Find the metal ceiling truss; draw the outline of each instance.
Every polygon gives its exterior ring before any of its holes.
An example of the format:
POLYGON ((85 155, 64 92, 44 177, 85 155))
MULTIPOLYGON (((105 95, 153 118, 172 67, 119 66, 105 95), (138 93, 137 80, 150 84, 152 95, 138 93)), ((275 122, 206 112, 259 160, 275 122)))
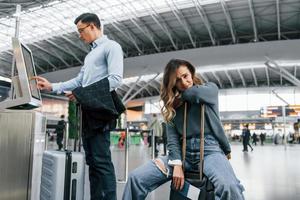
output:
POLYGON ((257 78, 255 73, 254 68, 251 68, 251 71, 256 88, 258 85, 257 78))
POLYGON ((212 43, 212 45, 216 45, 216 43, 215 39, 213 35, 212 27, 204 10, 202 6, 199 1, 200 0, 192 0, 195 6, 197 11, 203 22, 207 30, 212 43))
POLYGON ((145 88, 160 75, 159 74, 158 72, 154 77, 150 80, 142 87, 133 94, 128 98, 124 101, 123 100, 124 104, 126 104, 131 100, 137 95, 145 88))
POLYGON ((217 80, 218 83, 220 88, 223 88, 223 83, 222 83, 220 78, 216 73, 214 70, 213 72, 211 72, 216 80, 217 80))
POLYGON ((293 76, 293 74, 292 74, 283 67, 279 66, 275 61, 269 60, 264 64, 270 69, 270 70, 277 74, 282 76, 287 80, 296 86, 300 87, 300 80, 296 78, 298 77, 293 76))
POLYGON ((61 57, 56 54, 52 53, 48 50, 47 50, 42 47, 38 45, 33 43, 34 44, 29 44, 32 46, 40 50, 53 57, 63 62, 64 64, 65 62, 68 66, 70 64, 66 63, 66 61, 61 58, 61 57))
MULTIPOLYGON (((160 92, 160 83, 158 83, 158 82, 159 81, 155 80, 151 83, 150 82, 149 87, 153 88, 153 90, 157 91, 155 92, 159 94, 160 92), (155 83, 156 81, 158 84, 159 85, 153 85, 152 83, 155 83)), ((153 96, 153 95, 152 94, 152 96, 153 96)))
POLYGON ((270 86, 270 78, 268 69, 266 66, 265 70, 267 81, 267 85, 270 86))
POLYGON ((139 76, 135 82, 131 85, 129 90, 127 90, 127 91, 123 97, 122 100, 122 102, 124 102, 132 91, 136 86, 138 82, 139 82, 142 77, 143 76, 139 76))
POLYGON ((194 48, 196 48, 196 42, 193 38, 191 33, 191 29, 188 24, 188 23, 185 18, 181 12, 176 6, 172 0, 173 3, 171 4, 166 0, 165 1, 169 6, 172 12, 178 21, 180 23, 187 34, 191 43, 194 48))
POLYGON ((82 65, 83 63, 72 51, 71 52, 69 48, 69 51, 64 50, 66 49, 66 47, 62 48, 62 47, 58 45, 54 42, 49 39, 45 41, 51 44, 51 45, 62 51, 62 52, 67 54, 73 57, 74 58, 82 65))
POLYGON ((54 57, 62 62, 67 66, 71 66, 61 57, 55 52, 53 53, 48 50, 47 50, 40 46, 34 43, 33 43, 29 45, 33 46, 38 49, 53 57, 54 57))
POLYGON ((70 39, 63 35, 59 37, 62 38, 62 39, 70 44, 84 53, 88 53, 89 51, 88 52, 87 48, 82 48, 82 47, 77 44, 79 43, 76 43, 70 39))
POLYGON ((246 83, 245 79, 243 75, 240 70, 241 69, 237 69, 239 75, 242 81, 243 87, 246 87, 247 86, 246 83))
MULTIPOLYGON (((127 33, 126 33, 121 29, 118 27, 124 26, 124 25, 120 23, 116 17, 110 12, 106 12, 110 14, 114 21, 113 21, 109 24, 111 25, 123 35, 132 43, 133 43, 133 44, 140 54, 143 54, 143 52, 140 47, 139 47, 135 38, 135 37, 132 36, 132 34, 130 34, 130 29, 126 28, 127 29, 127 33)), ((104 10, 103 6, 97 1, 93 1, 94 3, 104 10)))
POLYGON ((207 77, 204 73, 203 71, 201 74, 200 72, 200 76, 205 82, 209 82, 209 79, 207 77))
POLYGON ((258 38, 257 29, 255 15, 253 5, 253 0, 248 0, 248 1, 250 12, 252 23, 254 35, 254 42, 258 42, 259 41, 258 38))
POLYGON ((229 11, 226 4, 224 0, 220 0, 221 5, 226 19, 227 23, 229 27, 232 38, 233 43, 235 44, 237 41, 236 36, 236 32, 233 26, 232 19, 230 15, 229 11))
MULTIPOLYGON (((145 86, 143 90, 144 90, 150 95, 148 96, 153 96, 152 93, 148 88, 150 85, 149 83, 146 88, 145 86)), ((144 81, 139 81, 141 82, 137 83, 137 86, 141 88, 142 87, 144 86, 141 84, 143 82, 143 84, 147 84, 148 83, 144 81)))
POLYGON ((276 0, 276 11, 277 21, 277 25, 278 39, 279 41, 281 39, 281 35, 280 20, 280 5, 279 1, 281 0, 276 0))
POLYGON ((126 33, 121 29, 119 27, 120 24, 119 23, 117 25, 114 23, 118 23, 117 22, 112 22, 111 25, 117 30, 134 45, 138 52, 139 52, 142 56, 143 52, 139 46, 138 45, 136 41, 136 39, 134 39, 132 35, 128 33, 128 34, 126 33))
POLYGON ((51 62, 50 59, 44 58, 47 56, 43 57, 36 54, 35 55, 34 53, 33 58, 35 58, 39 59, 45 62, 50 65, 53 69, 57 70, 58 69, 56 65, 51 62))
POLYGON ((146 23, 141 21, 141 20, 138 15, 137 17, 136 11, 137 12, 136 10, 132 11, 131 8, 134 6, 129 7, 127 4, 123 3, 121 4, 128 9, 135 17, 135 18, 130 17, 131 22, 148 38, 158 53, 159 51, 160 53, 160 49, 159 47, 156 43, 154 39, 154 33, 147 27, 146 23), (138 23, 145 25, 143 29, 138 23))
POLYGON ((143 1, 143 2, 148 4, 151 8, 150 15, 152 18, 156 23, 163 31, 168 37, 171 43, 175 50, 178 50, 178 47, 176 43, 173 38, 172 34, 168 27, 168 26, 163 18, 158 14, 150 3, 149 0, 147 0, 143 1))
POLYGON ((228 70, 226 70, 224 71, 226 76, 230 82, 232 88, 234 88, 235 85, 232 78, 229 73, 228 70))

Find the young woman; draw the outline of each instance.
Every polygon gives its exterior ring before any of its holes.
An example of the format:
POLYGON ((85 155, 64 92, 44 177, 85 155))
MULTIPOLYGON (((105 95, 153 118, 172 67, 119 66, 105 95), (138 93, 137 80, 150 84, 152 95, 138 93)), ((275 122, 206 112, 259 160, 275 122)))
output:
POLYGON ((164 72, 161 90, 161 98, 164 103, 162 113, 167 124, 167 134, 169 155, 164 157, 157 158, 156 160, 150 161, 131 172, 123 194, 123 200, 140 200, 145 199, 148 193, 169 180, 173 179, 172 183, 175 189, 180 190, 184 187, 184 174, 182 166, 182 157, 181 153, 184 105, 184 101, 188 103, 187 119, 186 148, 186 156, 184 165, 186 171, 194 171, 198 169, 200 154, 200 103, 205 104, 204 159, 204 173, 211 181, 215 187, 215 200, 244 200, 242 192, 245 190, 236 177, 232 168, 228 160, 231 158, 231 148, 223 130, 221 122, 219 118, 218 103, 218 87, 213 83, 205 83, 199 78, 195 76, 195 67, 186 60, 172 59, 166 66, 164 72))

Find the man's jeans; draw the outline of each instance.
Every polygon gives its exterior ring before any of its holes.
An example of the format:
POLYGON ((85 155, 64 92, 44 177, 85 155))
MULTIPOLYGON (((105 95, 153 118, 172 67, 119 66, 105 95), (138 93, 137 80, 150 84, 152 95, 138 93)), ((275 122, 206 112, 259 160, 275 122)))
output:
MULTIPOLYGON (((215 140, 209 137, 205 137, 204 174, 211 180, 215 187, 215 194, 216 200, 244 200, 243 192, 244 188, 236 177, 232 168, 229 162, 215 140)), ((150 161, 131 172, 129 176, 128 181, 125 186, 122 200, 144 200, 148 193, 152 191, 164 183, 172 179, 173 167, 168 165, 168 157, 164 156, 157 159, 163 162, 163 163, 166 168, 165 172, 157 166, 154 161, 150 161)), ((195 166, 190 164, 190 162, 185 162, 185 168, 187 171, 194 170, 195 166)), ((199 146, 199 140, 195 140, 193 141, 187 142, 187 145, 199 146)))
POLYGON ((87 137, 83 137, 83 146, 85 151, 86 161, 89 167, 89 171, 90 189, 91 200, 116 200, 116 181, 114 168, 113 164, 111 160, 110 143, 110 131, 105 131, 102 133, 97 134, 87 137))

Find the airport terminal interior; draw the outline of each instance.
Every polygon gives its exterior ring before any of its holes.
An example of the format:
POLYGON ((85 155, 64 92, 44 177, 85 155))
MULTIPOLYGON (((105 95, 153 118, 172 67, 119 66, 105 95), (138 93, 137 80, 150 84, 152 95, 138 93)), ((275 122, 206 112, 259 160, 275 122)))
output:
MULTIPOLYGON (((300 17, 300 0, 44 0, 0 0, 0 200, 90 200, 89 168, 86 163, 83 143, 81 139, 83 118, 80 104, 70 100, 62 93, 41 91, 34 76, 44 77, 52 83, 64 82, 76 77, 86 62, 86 56, 94 48, 80 40, 81 34, 89 25, 79 31, 73 21, 83 13, 95 13, 101 21, 100 32, 121 45, 123 53, 124 61, 123 79, 121 85, 114 90, 126 109, 116 120, 116 127, 110 131, 110 149, 116 175, 117 187, 117 200, 121 199, 130 173, 136 168, 152 160, 169 154, 163 135, 169 133, 163 129, 164 119, 160 109, 164 106, 160 96, 164 69, 170 59, 181 59, 189 61, 196 69, 196 74, 205 82, 213 82, 218 88, 218 111, 223 130, 231 146, 231 157, 229 161, 238 179, 245 189, 243 193, 246 200, 300 200, 300 17), (245 126, 249 128, 250 134, 248 149, 243 146, 245 126), (68 152, 72 152, 74 163, 66 164, 68 152), (49 156, 58 155, 55 166, 49 156), (60 136, 61 120, 64 120, 62 131, 60 136), (71 170, 67 176, 67 165, 71 170)), ((169 197, 171 180, 149 193, 146 200, 174 200, 169 197)))

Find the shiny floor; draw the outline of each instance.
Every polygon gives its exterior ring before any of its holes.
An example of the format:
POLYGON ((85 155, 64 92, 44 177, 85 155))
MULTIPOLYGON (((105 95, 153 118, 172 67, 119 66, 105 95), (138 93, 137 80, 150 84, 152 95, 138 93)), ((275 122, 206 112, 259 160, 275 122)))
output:
MULTIPOLYGON (((300 145, 279 145, 277 146, 269 144, 264 146, 254 146, 254 152, 243 153, 241 144, 232 144, 232 158, 230 161, 234 169, 236 174, 246 189, 244 193, 245 199, 250 200, 300 200, 300 145)), ((129 172, 151 158, 151 149, 142 145, 131 145, 129 153, 129 172)), ((116 169, 117 179, 122 179, 124 176, 124 151, 113 145, 112 150, 113 160, 116 169)), ((160 187, 155 191, 148 195, 147 200, 169 200, 169 182, 160 187)), ((118 200, 120 200, 122 196, 124 185, 123 183, 118 183, 118 200)), ((86 181, 85 200, 89 200, 88 179, 86 175, 86 181)))
MULTIPOLYGON (((230 161, 237 176, 246 189, 244 193, 245 199, 250 200, 300 200, 300 146, 299 144, 283 146, 285 145, 276 145, 269 144, 262 146, 258 145, 254 147, 254 152, 242 152, 242 144, 233 143, 232 146, 232 158, 230 161)), ((143 145, 131 145, 129 149, 129 172, 151 158, 151 149, 143 145)), ((124 163, 125 153, 124 149, 120 149, 116 146, 112 146, 111 149, 112 153, 112 157, 115 167, 117 179, 122 180, 124 177, 124 163)), ((148 195, 147 200, 169 200, 169 183, 166 183, 148 195)), ((122 200, 122 195, 124 188, 124 183, 117 183, 117 190, 118 200, 122 200)), ((84 200, 89 200, 89 190, 88 173, 86 173, 85 196, 84 200)))

